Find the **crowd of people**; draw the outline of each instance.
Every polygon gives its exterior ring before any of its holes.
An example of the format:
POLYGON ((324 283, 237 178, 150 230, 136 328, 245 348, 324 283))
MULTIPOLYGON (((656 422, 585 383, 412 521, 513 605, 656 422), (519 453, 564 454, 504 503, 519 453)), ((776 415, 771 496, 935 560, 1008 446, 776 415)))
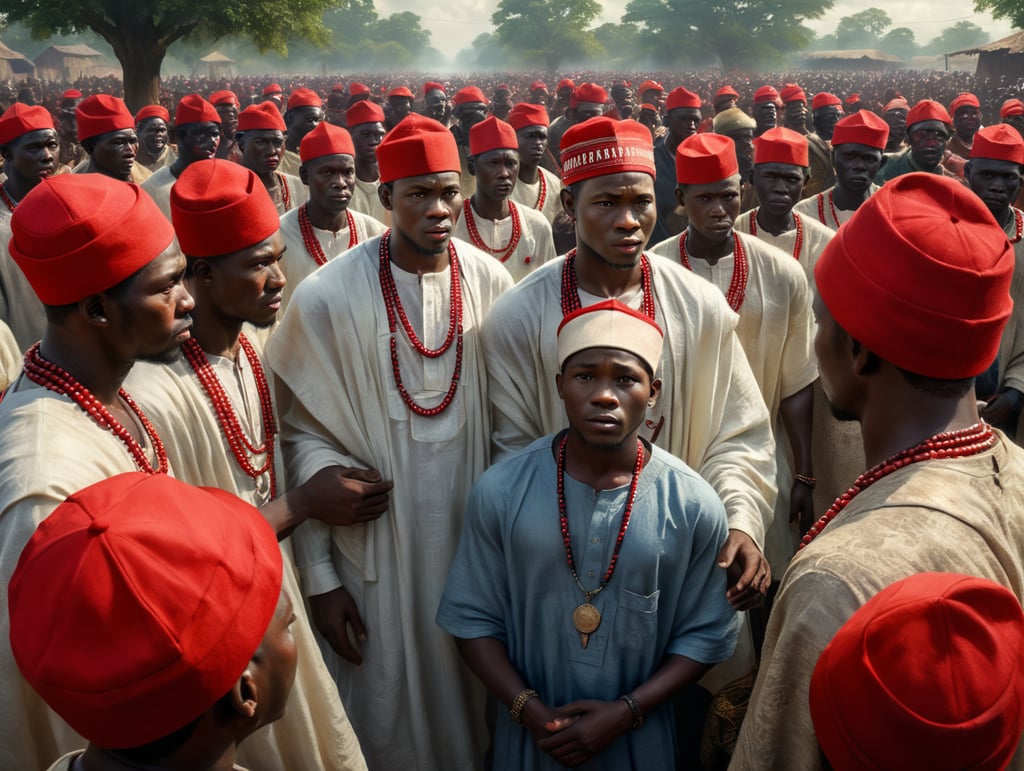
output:
POLYGON ((0 95, 0 579, 9 601, 0 623, 0 768, 69 771, 496 769, 1024 769, 1024 454, 1018 445, 1024 396, 1024 104, 1019 83, 982 81, 963 73, 675 73, 470 74, 433 79, 414 73, 324 78, 165 79, 159 99, 130 111, 115 79, 23 84, 0 95))

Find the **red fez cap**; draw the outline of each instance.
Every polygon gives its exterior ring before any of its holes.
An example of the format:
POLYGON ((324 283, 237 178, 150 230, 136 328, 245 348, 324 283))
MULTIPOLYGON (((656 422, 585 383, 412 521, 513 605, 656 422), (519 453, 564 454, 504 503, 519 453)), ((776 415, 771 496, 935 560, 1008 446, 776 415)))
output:
POLYGON ((739 99, 739 93, 730 85, 726 85, 719 89, 715 95, 712 104, 717 104, 721 101, 735 99, 739 99))
POLYGON ((1024 140, 1016 129, 1002 123, 982 128, 976 133, 969 157, 1006 161, 1020 165, 1024 165, 1024 140))
POLYGON ((256 507, 221 489, 192 487, 165 474, 129 473, 108 478, 71 495, 39 525, 20 557, 9 587, 11 648, 25 679, 70 726, 95 745, 106 748, 138 747, 170 734, 198 718, 226 694, 245 670, 267 631, 280 598, 283 560, 274 533, 256 507))
POLYGON ((280 85, 276 83, 271 83, 264 88, 262 93, 264 96, 281 95, 284 93, 280 85))
POLYGON ((753 102, 755 105, 767 102, 776 102, 779 98, 779 93, 772 85, 764 85, 756 90, 753 97, 753 102))
POLYGON ((608 95, 606 90, 602 87, 594 83, 584 82, 576 88, 574 93, 577 103, 595 103, 603 105, 608 101, 608 95))
POLYGON ((290 110, 300 107, 307 106, 321 108, 323 104, 322 98, 314 90, 304 87, 299 87, 290 93, 287 103, 287 109, 290 110))
POLYGON ((883 112, 888 112, 892 110, 900 110, 909 111, 909 104, 905 98, 901 97, 896 97, 888 102, 883 108, 883 112))
POLYGON ((139 125, 145 120, 152 118, 159 118, 166 123, 170 124, 170 115, 167 109, 160 105, 152 104, 142 107, 135 115, 135 125, 139 125))
POLYGON ((481 90, 475 86, 468 86, 457 91, 453 99, 453 105, 459 105, 467 103, 479 103, 488 104, 489 102, 481 90))
POLYGON ((1014 116, 1024 115, 1024 103, 1019 99, 1014 98, 1012 99, 1007 99, 1000 108, 1000 117, 1002 118, 1014 116))
POLYGON ((853 105, 861 102, 861 96, 857 93, 851 93, 846 100, 846 104, 853 105))
POLYGON ((353 141, 348 131, 341 127, 333 125, 326 121, 322 121, 300 141, 299 155, 302 163, 324 156, 341 154, 355 156, 355 151, 353 141))
POLYGON ((236 94, 230 90, 221 90, 213 93, 211 96, 209 101, 215 106, 219 104, 226 103, 232 104, 237 107, 240 107, 240 102, 236 94))
POLYGON ((862 145, 884 150, 889 134, 889 126, 884 120, 872 112, 865 109, 843 118, 836 123, 832 140, 833 147, 846 143, 862 145))
POLYGON ((813 96, 811 106, 813 111, 823 107, 836 105, 841 108, 842 102, 839 97, 834 94, 826 92, 819 92, 813 96))
POLYGON ((538 90, 542 90, 547 92, 547 87, 544 81, 539 80, 535 80, 530 84, 529 89, 531 91, 538 90))
POLYGON ((669 92, 666 102, 666 111, 670 111, 678 108, 689 108, 700 109, 702 105, 702 101, 699 95, 688 90, 684 87, 680 86, 669 92))
POLYGON ((47 109, 41 106, 28 106, 20 102, 16 102, 7 109, 0 118, 0 145, 6 145, 25 134, 34 131, 48 129, 55 129, 53 117, 47 109))
POLYGON ((780 93, 780 97, 784 103, 789 103, 795 101, 800 101, 807 102, 806 94, 803 89, 794 83, 786 83, 780 93))
POLYGON ((370 94, 371 90, 367 85, 354 81, 349 84, 349 92, 350 96, 360 94, 370 94))
POLYGON ((927 173, 912 173, 894 178, 862 205, 854 218, 842 226, 823 252, 814 270, 817 290, 838 324, 867 348, 898 367, 923 376, 941 379, 962 379, 982 373, 996 357, 1003 328, 1012 308, 1009 290, 1015 252, 983 202, 960 182, 927 173))
POLYGON ((725 135, 712 133, 698 133, 688 137, 678 146, 675 160, 677 184, 711 184, 728 178, 739 173, 734 141, 725 135))
POLYGON ((256 105, 249 106, 240 112, 238 118, 238 132, 253 130, 275 130, 286 131, 286 126, 284 120, 278 109, 272 104, 267 101, 256 105))
POLYGON ((808 153, 808 141, 805 136, 785 127, 776 127, 763 132, 755 145, 754 164, 777 163, 805 167, 809 166, 808 153))
POLYGON ((69 89, 64 91, 62 95, 62 100, 80 99, 83 95, 81 91, 77 89, 69 89))
POLYGON ((80 142, 106 133, 134 128, 135 124, 134 118, 122 100, 116 97, 106 94, 96 94, 88 97, 78 104, 75 110, 78 129, 78 138, 80 142))
POLYGON ((499 83, 495 88, 495 93, 502 91, 506 91, 511 93, 511 89, 509 85, 505 83, 499 83))
POLYGON ((514 128, 508 123, 494 116, 490 116, 485 120, 474 125, 470 130, 469 144, 470 154, 476 156, 496 149, 508 149, 518 151, 519 144, 514 128))
POLYGON ((925 99, 918 102, 908 113, 906 121, 908 128, 919 122, 931 120, 939 121, 951 126, 952 124, 952 119, 944 106, 933 100, 925 99))
POLYGON ((138 186, 98 174, 64 174, 42 180, 21 202, 12 216, 9 251, 39 298, 46 305, 66 305, 107 290, 145 266, 164 251, 173 241, 174 231, 151 197, 138 186))
POLYGON ((386 183, 399 179, 446 172, 461 172, 461 164, 454 136, 441 123, 413 112, 388 133, 376 149, 381 182, 386 183))
POLYGON ((647 127, 635 121, 626 121, 600 116, 572 126, 563 133, 560 145, 563 174, 563 183, 567 186, 586 179, 623 172, 644 172, 654 177, 656 173, 651 135, 647 127))
POLYGON ((980 109, 980 102, 975 94, 968 92, 962 92, 950 103, 949 110, 949 114, 953 116, 960 107, 972 107, 980 109))
POLYGON ((437 90, 445 92, 445 88, 443 84, 439 82, 429 81, 423 84, 423 93, 425 97, 427 93, 433 90, 437 90))
POLYGON ((172 219, 182 251, 188 256, 200 258, 224 255, 258 244, 279 230, 279 215, 263 184, 251 170, 234 162, 221 159, 208 159, 189 164, 171 189, 170 202, 172 219))
POLYGON ((831 767, 838 771, 891 768, 1002 769, 1010 763, 1024 727, 1024 617, 1020 602, 1011 591, 989 580, 950 573, 920 573, 894 583, 876 594, 851 616, 820 655, 811 677, 809 699, 816 737, 831 767))
POLYGON ((508 117, 508 121, 515 130, 519 130, 529 126, 549 126, 550 120, 546 109, 542 105, 520 102, 515 105, 510 111, 508 117))
POLYGON ((364 100, 354 104, 346 110, 346 123, 349 128, 353 128, 358 125, 373 122, 378 122, 383 123, 385 119, 385 115, 382 107, 374 102, 368 100, 364 100))
POLYGON ((640 104, 640 110, 645 110, 653 112, 658 112, 658 106, 650 103, 645 102, 640 104))
POLYGON ((400 97, 414 99, 415 97, 411 90, 405 86, 400 86, 390 90, 388 94, 388 98, 395 97, 400 97))
POLYGON ((642 96, 647 91, 651 90, 664 91, 664 88, 662 84, 650 79, 641 83, 638 90, 638 94, 642 96))
POLYGON ((192 123, 221 123, 220 115, 212 104, 198 94, 193 93, 185 96, 180 100, 175 113, 175 126, 180 127, 192 123))
MULTIPOLYGON (((556 87, 556 92, 559 92, 566 88, 571 89, 575 89, 575 84, 573 80, 568 78, 564 78, 559 80, 556 87)), ((546 85, 544 88, 546 89, 546 85)))

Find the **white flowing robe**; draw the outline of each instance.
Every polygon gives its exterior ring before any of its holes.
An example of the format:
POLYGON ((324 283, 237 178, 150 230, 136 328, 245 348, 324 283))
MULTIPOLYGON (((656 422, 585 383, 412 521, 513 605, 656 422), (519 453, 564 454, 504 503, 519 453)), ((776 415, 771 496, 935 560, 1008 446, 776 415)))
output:
MULTIPOLYGON (((363 663, 354 667, 329 650, 325 652, 371 768, 464 769, 480 767, 487 738, 483 720, 483 687, 462 663, 452 638, 435 625, 434 616, 459 539, 465 500, 472 484, 488 464, 489 419, 479 325, 495 298, 512 285, 511 277, 496 261, 463 242, 455 241, 461 267, 464 346, 461 377, 454 401, 439 417, 421 417, 411 412, 396 389, 389 348, 390 337, 379 277, 379 238, 373 238, 332 261, 302 282, 266 350, 278 382, 283 448, 290 483, 302 483, 323 467, 335 465, 375 469, 395 483, 386 513, 366 525, 333 528, 310 520, 294 534, 296 560, 307 597, 344 586, 354 599, 367 627, 368 640, 361 644, 363 663)), ((428 348, 442 344, 448 327, 450 269, 417 277, 391 266, 391 270, 410 323, 428 348)), ((455 358, 455 344, 440 358, 427 359, 414 352, 400 327, 396 334, 403 383, 417 403, 434 406, 448 389, 455 358)))
POLYGON ((542 166, 538 168, 539 174, 538 181, 532 184, 525 183, 520 179, 516 180, 511 197, 513 201, 541 212, 549 223, 553 223, 556 216, 562 209, 560 194, 562 187, 561 179, 555 174, 542 166), (541 185, 541 177, 543 177, 545 186, 545 197, 542 205, 538 208, 537 204, 540 203, 541 185))
POLYGON ((22 368, 22 353, 9 327, 0 319, 0 394, 16 379, 22 368))
MULTIPOLYGON (((514 281, 518 282, 542 265, 554 259, 556 255, 551 226, 540 212, 523 206, 517 206, 517 213, 520 218, 520 239, 516 248, 502 264, 512 276, 514 281)), ((509 245, 512 237, 512 216, 499 220, 490 220, 483 217, 473 208, 474 221, 479 234, 484 243, 493 248, 509 245)), ((452 235, 467 242, 471 241, 465 214, 460 216, 452 235)), ((498 259, 499 255, 492 255, 492 259, 498 259)))

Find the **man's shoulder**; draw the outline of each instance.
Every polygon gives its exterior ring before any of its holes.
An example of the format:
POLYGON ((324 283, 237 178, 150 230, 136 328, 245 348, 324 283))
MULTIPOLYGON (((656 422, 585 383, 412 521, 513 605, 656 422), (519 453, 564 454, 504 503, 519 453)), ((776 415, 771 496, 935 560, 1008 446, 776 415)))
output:
POLYGON ((517 211, 524 221, 534 227, 549 231, 551 230, 551 225, 547 218, 541 211, 528 206, 518 206, 517 211))
POLYGON ((501 263, 492 256, 468 242, 456 237, 452 237, 451 241, 455 247, 461 268, 466 277, 472 279, 483 280, 489 283, 496 283, 502 286, 512 286, 511 276, 501 263))
POLYGON ((813 202, 814 209, 807 210, 808 206, 802 209, 794 207, 794 215, 800 218, 802 228, 803 228, 805 235, 812 235, 823 238, 830 239, 835 235, 835 231, 822 223, 817 217, 817 195, 807 200, 813 202))
POLYGON ((508 500, 514 490, 520 489, 529 484, 534 474, 548 466, 554 467, 554 456, 551 450, 555 435, 547 435, 534 440, 529 444, 502 457, 483 472, 474 485, 475 493, 478 497, 497 500, 508 500))
MULTIPOLYGON (((493 319, 507 316, 520 317, 525 324, 534 320, 539 327, 543 315, 541 306, 544 301, 559 291, 564 256, 561 256, 539 267, 499 297, 488 314, 488 323, 493 319), (532 308, 532 312, 526 313, 523 308, 532 308)), ((488 259, 500 266, 492 257, 488 259)))
POLYGON ((692 310, 698 310, 704 314, 710 314, 725 320, 732 326, 735 322, 736 315, 729 307, 723 294, 715 285, 682 266, 677 260, 679 236, 673 236, 658 244, 663 249, 650 262, 656 291, 674 294, 677 300, 686 302, 692 310), (674 245, 675 254, 670 256, 665 252, 673 248, 670 244, 674 245))

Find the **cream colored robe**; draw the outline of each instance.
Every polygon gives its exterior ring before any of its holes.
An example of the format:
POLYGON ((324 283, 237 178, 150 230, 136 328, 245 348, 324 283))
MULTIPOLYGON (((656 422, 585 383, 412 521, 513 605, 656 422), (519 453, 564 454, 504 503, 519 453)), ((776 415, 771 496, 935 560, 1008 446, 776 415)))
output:
POLYGON ((8 245, 12 235, 11 226, 11 213, 0 203, 0 321, 5 322, 13 334, 19 348, 23 351, 41 339, 46 328, 46 317, 44 307, 21 270, 10 255, 8 245))
POLYGON ((10 328, 0 319, 0 394, 16 379, 22 368, 23 357, 22 352, 15 339, 10 328))
POLYGON ((536 183, 530 184, 525 183, 520 179, 516 180, 511 196, 511 200, 517 203, 540 211, 551 225, 556 216, 562 209, 560 194, 562 187, 561 179, 555 174, 542 166, 539 168, 540 176, 544 178, 546 186, 545 199, 541 208, 536 207, 540 199, 541 186, 540 177, 536 183))
MULTIPOLYGON (((311 771, 352 771, 366 768, 357 739, 340 700, 337 688, 325 665, 302 600, 289 537, 280 543, 284 564, 283 587, 293 599, 296 620, 290 628, 298 651, 298 669, 286 712, 283 718, 248 737, 238 750, 238 761, 253 770, 300 769, 311 771)), ((125 386, 147 414, 163 440, 176 477, 192 485, 222 488, 259 507, 269 500, 269 474, 263 474, 257 481, 247 475, 237 462, 223 434, 214 409, 189 363, 183 358, 170 365, 136 363, 125 386)), ((220 357, 209 357, 247 437, 256 445, 264 441, 259 398, 251 368, 241 352, 238 364, 220 357)), ((278 451, 278 496, 285 491, 284 474, 278 451)), ((258 335, 249 337, 259 351, 258 335)), ((264 455, 252 459, 257 466, 264 461, 264 455)))
MULTIPOLYGON (((1012 388, 1024 393, 1024 238, 1024 234, 1017 233, 1016 216, 1011 216, 1010 221, 1004 229, 1014 249, 1015 263, 1010 292, 1014 305, 1013 312, 1004 329, 999 352, 999 389, 1012 388)), ((1018 210, 1011 206, 1011 213, 1015 215, 1018 210)))
POLYGON ((799 214, 794 206, 794 217, 800 219, 803 238, 799 254, 795 254, 797 232, 796 228, 777 235, 769 233, 760 227, 756 227, 756 236, 752 231, 751 218, 756 215, 756 209, 742 214, 735 221, 734 228, 736 232, 752 236, 779 249, 797 260, 803 269, 808 283, 813 286, 813 268, 822 252, 834 235, 834 231, 820 224, 810 217, 799 214))
MULTIPOLYGON (((517 213, 520 218, 521 237, 518 245, 512 254, 502 264, 512 276, 514 281, 518 282, 542 265, 554 259, 556 255, 550 224, 541 212, 522 206, 517 206, 517 213)), ((512 216, 496 221, 484 218, 473 208, 474 221, 479 234, 484 243, 491 247, 509 244, 512 236, 512 216)), ((467 242, 471 241, 464 212, 459 218, 452 235, 467 242)), ((497 259, 499 255, 492 255, 492 259, 497 259)))
MULTIPOLYGON (((812 219, 835 231, 852 217, 856 210, 845 210, 834 206, 832 202, 835 186, 834 186, 811 197, 801 200, 793 207, 793 211, 804 215, 806 219, 812 219)), ((880 189, 878 185, 871 183, 869 195, 872 195, 880 189)))
POLYGON ((298 152, 285 149, 279 166, 278 171, 297 177, 299 176, 299 170, 302 165, 301 157, 298 152))
MULTIPOLYGON (((305 246, 298 220, 299 209, 295 208, 281 216, 281 233, 286 245, 286 252, 280 266, 288 281, 283 290, 281 313, 285 311, 292 295, 299 284, 319 267, 305 246)), ((350 233, 347 225, 336 233, 312 227, 328 261, 347 251, 349 247, 350 233)), ((356 228, 357 244, 382 234, 387 227, 372 217, 350 209, 356 228)))
MULTIPOLYGON (((886 586, 911 575, 929 571, 963 573, 993 580, 1024 598, 1024 452, 1000 434, 1001 440, 994 449, 968 458, 929 461, 904 467, 877 482, 855 498, 809 546, 796 555, 784 577, 769 622, 759 674, 730 768, 736 771, 762 771, 766 769, 813 771, 821 767, 808 704, 809 682, 819 655, 838 629, 864 603, 886 586)), ((1023 768, 1021 750, 1010 768, 1023 768)))
POLYGON ((378 195, 379 179, 371 182, 365 182, 356 177, 355 184, 349 206, 351 210, 365 214, 387 225, 391 223, 390 211, 385 208, 381 202, 378 195))
POLYGON ((271 196, 280 216, 289 210, 297 208, 308 200, 308 187, 296 176, 278 171, 279 177, 279 185, 271 196), (289 198, 287 207, 285 206, 284 189, 288 190, 289 198))
POLYGON ((170 200, 171 189, 177 181, 169 166, 165 166, 156 170, 141 186, 151 197, 170 222, 172 219, 170 200))
MULTIPOLYGON (((395 386, 389 348, 390 338, 379 278, 379 239, 373 238, 334 260, 303 281, 267 347, 268 360, 278 380, 283 449, 291 484, 304 482, 320 469, 333 465, 372 468, 395 483, 387 513, 369 524, 336 529, 309 520, 294 535, 296 560, 307 597, 344 586, 354 599, 367 626, 368 641, 361 644, 363 663, 358 668, 325 651, 371 768, 437 770, 480 768, 487 739, 483 721, 483 687, 462 663, 451 637, 434 624, 434 616, 459 537, 466 494, 488 462, 489 417, 486 405, 486 380, 479 332, 481 320, 497 296, 512 285, 509 274, 489 256, 456 239, 462 278, 464 346, 461 377, 454 402, 439 417, 417 417, 403 402, 395 386)), ((430 348, 441 344, 448 328, 449 271, 423 274, 422 279, 391 266, 402 302, 418 334, 430 348)), ((403 383, 419 404, 435 405, 448 388, 454 363, 454 348, 435 360, 416 354, 400 328, 396 335, 403 383)))
POLYGON ((153 173, 164 167, 171 165, 177 158, 177 150, 175 146, 168 143, 154 161, 149 164, 144 164, 136 158, 136 165, 144 168, 153 173))

